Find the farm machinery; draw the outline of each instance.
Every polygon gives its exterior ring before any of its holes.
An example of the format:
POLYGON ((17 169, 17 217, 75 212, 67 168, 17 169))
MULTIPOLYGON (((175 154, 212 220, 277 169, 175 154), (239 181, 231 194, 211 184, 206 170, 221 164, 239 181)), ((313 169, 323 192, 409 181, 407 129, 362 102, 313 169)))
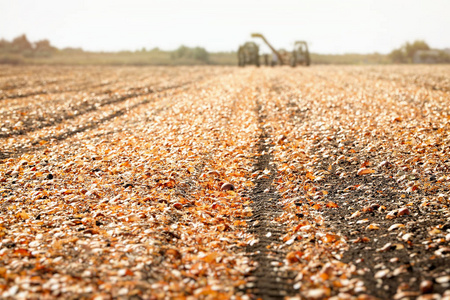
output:
MULTIPOLYGON (((310 66, 310 57, 308 47, 306 41, 296 41, 294 45, 294 49, 291 53, 283 49, 277 50, 272 46, 262 34, 257 33, 253 33, 251 36, 254 38, 261 38, 267 46, 271 49, 273 53, 273 57, 269 64, 273 66, 277 64, 282 65, 290 65, 294 67, 301 64, 306 66, 310 66)), ((265 62, 269 61, 266 56, 265 62)))
POLYGON ((310 56, 307 43, 304 41, 296 41, 294 45, 294 49, 290 58, 290 65, 294 67, 298 64, 303 64, 301 65, 309 66, 311 62, 310 60, 310 56))
POLYGON ((259 48, 257 44, 253 42, 246 42, 245 44, 240 46, 238 50, 238 65, 244 67, 242 66, 249 65, 255 65, 258 67, 260 66, 259 55, 259 48))

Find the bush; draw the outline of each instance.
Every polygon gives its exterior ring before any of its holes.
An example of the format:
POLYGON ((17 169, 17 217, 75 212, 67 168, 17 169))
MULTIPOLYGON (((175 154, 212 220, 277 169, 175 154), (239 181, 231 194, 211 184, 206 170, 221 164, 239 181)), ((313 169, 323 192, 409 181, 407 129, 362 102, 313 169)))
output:
POLYGON ((174 59, 193 59, 201 62, 208 63, 209 61, 209 53, 204 48, 200 47, 190 48, 183 45, 176 50, 170 55, 174 59))

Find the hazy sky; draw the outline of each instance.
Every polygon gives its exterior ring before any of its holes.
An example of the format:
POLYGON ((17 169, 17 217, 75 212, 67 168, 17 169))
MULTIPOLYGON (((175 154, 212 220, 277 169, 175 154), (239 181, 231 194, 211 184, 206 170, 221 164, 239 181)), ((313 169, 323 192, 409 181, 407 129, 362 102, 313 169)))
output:
POLYGON ((305 40, 309 42, 311 51, 321 53, 341 53, 350 52, 365 53, 377 51, 385 54, 407 41, 423 38, 432 48, 443 48, 450 47, 450 0, 278 0, 272 1, 260 0, 66 0, 0 0, 0 38, 11 39, 23 33, 27 34, 29 40, 49 39, 56 47, 81 47, 86 50, 99 50, 112 51, 159 47, 163 49, 174 49, 181 45, 205 47, 209 51, 225 51, 236 50, 238 45, 250 39, 251 32, 261 32, 277 48, 291 49, 295 40, 305 40))

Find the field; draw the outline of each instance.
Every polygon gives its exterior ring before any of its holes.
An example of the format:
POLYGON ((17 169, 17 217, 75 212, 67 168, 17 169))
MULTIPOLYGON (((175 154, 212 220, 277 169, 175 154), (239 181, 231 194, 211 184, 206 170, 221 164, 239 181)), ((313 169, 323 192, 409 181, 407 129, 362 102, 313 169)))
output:
POLYGON ((196 67, 0 66, 0 298, 7 299, 332 299, 450 299, 450 66, 314 66, 307 68, 247 68, 200 66, 196 67))

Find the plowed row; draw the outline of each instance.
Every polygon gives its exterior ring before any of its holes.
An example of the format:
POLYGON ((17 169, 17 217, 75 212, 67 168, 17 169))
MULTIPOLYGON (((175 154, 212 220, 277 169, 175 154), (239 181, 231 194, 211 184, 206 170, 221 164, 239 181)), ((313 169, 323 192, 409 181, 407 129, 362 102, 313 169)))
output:
POLYGON ((316 66, 309 68, 157 67, 148 68, 116 67, 0 67, 0 299, 284 299, 450 299, 450 136, 450 68, 446 66, 421 66, 327 67, 316 66))

